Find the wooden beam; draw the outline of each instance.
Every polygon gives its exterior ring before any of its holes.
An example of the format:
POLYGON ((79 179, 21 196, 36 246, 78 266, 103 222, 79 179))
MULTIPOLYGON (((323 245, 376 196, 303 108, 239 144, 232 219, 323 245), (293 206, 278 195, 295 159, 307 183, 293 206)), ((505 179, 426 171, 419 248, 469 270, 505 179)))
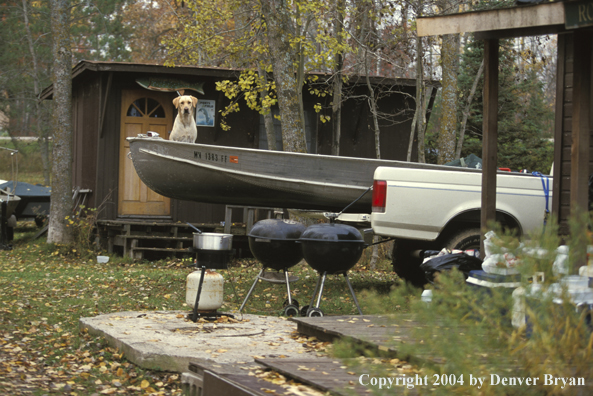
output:
POLYGON ((553 25, 564 25, 565 12, 563 2, 558 2, 528 6, 524 6, 493 10, 471 12, 439 16, 417 18, 417 30, 420 37, 471 32, 480 32, 513 29, 522 29, 526 32, 525 28, 547 27, 551 29, 558 28, 553 25))
MULTIPOLYGON (((498 39, 484 40, 484 81, 483 104, 483 144, 482 159, 483 163, 482 178, 481 215, 481 226, 482 230, 486 230, 489 222, 496 220, 496 179, 497 169, 498 103, 498 62, 499 44, 498 39)), ((484 252, 482 240, 482 252, 484 252)))
POLYGON ((561 210, 560 199, 562 192, 562 166, 563 160, 562 156, 564 143, 564 130, 565 84, 567 35, 559 35, 557 47, 556 94, 555 99, 554 152, 554 167, 552 176, 554 181, 552 189, 552 200, 551 211, 556 217, 559 223, 561 223, 561 210))
POLYGON ((474 36, 476 40, 482 40, 495 38, 500 39, 522 37, 544 35, 561 34, 567 32, 566 28, 562 25, 553 25, 549 26, 522 28, 501 30, 497 30, 481 32, 476 32, 474 36))
POLYGON ((575 210, 588 211, 588 190, 590 135, 591 87, 591 70, 592 32, 584 30, 576 30, 574 34, 574 64, 572 129, 570 202, 571 214, 575 214, 575 210))

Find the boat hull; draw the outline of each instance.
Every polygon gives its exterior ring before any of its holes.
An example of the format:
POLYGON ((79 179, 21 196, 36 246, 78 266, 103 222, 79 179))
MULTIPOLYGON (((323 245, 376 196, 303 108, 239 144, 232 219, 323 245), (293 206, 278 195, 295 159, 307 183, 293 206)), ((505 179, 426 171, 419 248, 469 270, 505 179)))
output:
MULTIPOLYGON (((371 213, 371 193, 368 189, 372 186, 374 170, 379 166, 419 167, 419 165, 404 162, 284 152, 176 142, 158 138, 138 137, 128 139, 130 143, 130 155, 137 173, 142 181, 155 192, 170 198, 201 202, 250 206, 307 209, 340 212, 349 205, 348 212, 371 213)), ((420 165, 424 167, 434 167, 434 165, 420 165)))

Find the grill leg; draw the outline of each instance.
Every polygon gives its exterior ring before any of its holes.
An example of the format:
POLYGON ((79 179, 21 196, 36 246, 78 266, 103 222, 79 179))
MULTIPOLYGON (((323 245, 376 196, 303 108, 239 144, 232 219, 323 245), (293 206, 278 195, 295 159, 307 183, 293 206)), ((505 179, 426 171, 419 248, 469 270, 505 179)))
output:
POLYGON ((241 306, 239 309, 239 314, 242 311, 249 298, 256 286, 265 268, 262 268, 260 271, 248 293, 241 306))
POLYGON ((347 274, 348 273, 345 273, 343 274, 345 278, 351 293, 354 301, 358 310, 360 315, 362 316, 363 314, 360 307, 357 299, 348 277, 347 274))
POLYGON ((321 278, 321 283, 318 297, 316 306, 315 307, 315 308, 319 308, 320 306, 321 299, 324 285, 326 277, 327 272, 324 272, 321 278))
POLYGON ((288 305, 292 305, 291 290, 290 292, 289 278, 286 267, 284 270, 285 280, 286 285, 287 289, 288 301, 288 305))
POLYGON ((317 281, 315 289, 310 302, 309 307, 314 307, 315 298, 319 289, 321 281, 321 276, 319 276, 317 281))

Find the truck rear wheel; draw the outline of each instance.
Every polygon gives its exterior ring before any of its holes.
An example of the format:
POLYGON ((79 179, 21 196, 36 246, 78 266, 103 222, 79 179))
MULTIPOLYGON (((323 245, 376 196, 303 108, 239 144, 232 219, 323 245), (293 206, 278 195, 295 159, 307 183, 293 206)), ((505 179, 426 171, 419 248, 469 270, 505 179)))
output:
POLYGON ((444 245, 444 247, 450 250, 469 250, 474 249, 480 251, 480 243, 481 233, 479 228, 472 228, 459 231, 451 237, 449 239, 444 245))
POLYGON ((422 262, 422 259, 413 253, 421 248, 417 241, 402 239, 396 239, 393 246, 392 261, 393 270, 403 280, 417 287, 421 287, 428 282, 427 281, 423 271, 419 267, 422 262))

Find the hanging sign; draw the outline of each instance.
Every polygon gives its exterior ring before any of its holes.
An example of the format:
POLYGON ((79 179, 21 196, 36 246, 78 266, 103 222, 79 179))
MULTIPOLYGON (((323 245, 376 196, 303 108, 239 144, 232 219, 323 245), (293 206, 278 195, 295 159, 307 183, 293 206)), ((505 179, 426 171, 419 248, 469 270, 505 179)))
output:
POLYGON ((582 1, 566 2, 564 3, 565 13, 565 27, 568 29, 572 29, 590 26, 593 26, 593 0, 580 0, 582 1))

